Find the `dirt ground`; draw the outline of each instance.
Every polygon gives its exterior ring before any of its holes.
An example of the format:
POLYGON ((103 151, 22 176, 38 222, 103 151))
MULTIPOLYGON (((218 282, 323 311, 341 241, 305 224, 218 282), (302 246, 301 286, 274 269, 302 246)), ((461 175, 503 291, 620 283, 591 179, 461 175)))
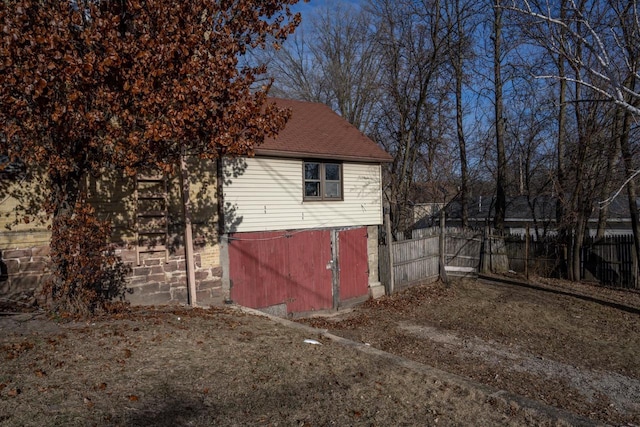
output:
POLYGON ((396 295, 369 302, 349 313, 329 319, 309 319, 304 321, 314 326, 327 328, 334 333, 452 373, 602 422, 618 425, 640 425, 640 309, 640 293, 632 291, 619 291, 596 286, 541 279, 537 285, 559 292, 550 292, 484 281, 458 281, 447 287, 439 283, 414 287, 396 295), (561 293, 574 293, 582 298, 568 296, 561 293))
POLYGON ((303 325, 248 314, 234 308, 189 309, 179 308, 138 309, 88 322, 50 320, 39 314, 0 315, 0 426, 181 426, 248 425, 324 426, 329 425, 590 425, 589 421, 511 397, 510 392, 561 408, 594 420, 615 424, 640 424, 640 315, 570 297, 504 285, 460 281, 448 288, 440 284, 421 285, 334 316, 302 320, 363 344, 356 345, 303 325), (376 350, 378 348, 404 357, 399 358, 376 350), (475 384, 464 377, 490 386, 475 384))

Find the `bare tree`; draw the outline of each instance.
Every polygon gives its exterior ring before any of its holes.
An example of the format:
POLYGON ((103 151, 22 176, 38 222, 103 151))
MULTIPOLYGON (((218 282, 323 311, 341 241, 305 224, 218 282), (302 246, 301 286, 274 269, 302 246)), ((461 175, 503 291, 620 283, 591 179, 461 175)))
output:
POLYGON ((353 6, 337 3, 325 7, 311 20, 307 35, 302 33, 273 54, 269 62, 271 75, 275 78, 274 93, 299 99, 325 103, 331 107, 352 124, 364 131, 368 129, 372 118, 373 108, 378 99, 379 65, 380 60, 370 24, 372 18, 365 9, 357 9, 353 6))
POLYGON ((640 7, 637 0, 596 2, 588 9, 575 0, 565 0, 560 11, 553 3, 540 3, 530 0, 512 0, 508 8, 545 24, 547 35, 544 47, 554 54, 560 56, 569 62, 583 66, 585 73, 578 76, 541 75, 537 77, 559 79, 577 83, 597 93, 636 116, 640 116, 640 92, 633 86, 629 85, 629 79, 636 80, 640 79, 638 64, 638 39, 640 32, 640 7), (572 47, 578 44, 592 54, 595 61, 587 65, 580 63, 582 59, 572 47))
MULTIPOLYGON (((614 122, 615 144, 620 147, 620 153, 624 163, 624 182, 626 186, 636 252, 640 257, 640 235, 635 178, 639 173, 634 162, 628 135, 632 122, 640 117, 640 93, 637 88, 640 66, 640 9, 637 1, 610 1, 589 3, 573 0, 563 0, 559 3, 553 2, 538 3, 533 0, 513 0, 508 8, 526 17, 547 36, 535 38, 537 43, 558 59, 558 73, 538 74, 540 78, 549 78, 575 84, 575 100, 583 101, 583 90, 589 93, 590 97, 616 105, 621 111, 614 122), (564 62, 571 67, 572 73, 565 73, 564 62)), ((578 275, 576 263, 578 259, 576 242, 580 240, 581 219, 587 212, 587 201, 580 199, 590 191, 588 187, 581 193, 574 193, 572 204, 578 220, 573 248, 573 277, 578 275)), ((579 132, 580 141, 577 147, 577 154, 583 159, 587 159, 592 148, 586 147, 592 141, 585 133, 579 132)), ((564 147, 562 137, 558 146, 559 160, 558 176, 561 187, 566 176, 561 168, 563 160, 561 151, 564 147)), ((609 150, 605 168, 610 175, 614 171, 615 156, 609 150)), ((589 119, 581 116, 581 108, 575 107, 576 120, 586 125, 589 119)), ((567 212, 561 212, 565 223, 571 218, 567 212)), ((560 109, 566 104, 562 99, 560 109)), ((574 179, 582 176, 579 172, 574 179)))
POLYGON ((447 28, 444 24, 440 0, 419 2, 407 1, 375 0, 370 3, 377 30, 377 38, 381 51, 381 100, 373 135, 394 157, 389 172, 389 184, 387 196, 391 204, 392 221, 395 230, 403 231, 408 227, 410 218, 409 201, 410 191, 414 182, 416 169, 419 163, 426 164, 429 177, 429 166, 434 163, 428 159, 435 155, 437 145, 441 143, 440 132, 435 131, 436 118, 441 110, 441 89, 443 81, 440 77, 447 59, 447 28))
POLYGON ((298 30, 280 49, 273 51, 258 51, 257 55, 262 55, 259 60, 267 62, 269 66, 269 75, 275 79, 271 92, 274 96, 287 97, 314 102, 329 103, 330 93, 328 83, 323 75, 315 65, 315 60, 310 52, 313 39, 309 40, 303 30, 298 30))
POLYGON ((446 24, 449 28, 447 42, 454 83, 455 112, 456 120, 456 134, 458 146, 460 166, 460 181, 459 198, 461 206, 461 222, 463 227, 468 227, 470 188, 469 162, 467 156, 467 144, 464 126, 464 107, 463 86, 468 75, 467 63, 474 54, 473 50, 472 37, 477 22, 473 18, 478 12, 475 1, 450 0, 445 2, 444 9, 446 24))
POLYGON ((628 69, 628 73, 622 83, 623 94, 622 99, 632 108, 626 107, 624 103, 618 105, 625 110, 622 120, 619 143, 624 164, 628 201, 634 239, 634 244, 638 265, 640 265, 640 215, 637 204, 637 186, 634 179, 638 173, 637 166, 634 162, 633 152, 631 147, 630 134, 632 122, 640 117, 640 97, 638 93, 638 81, 640 77, 640 33, 639 8, 636 1, 628 2, 623 2, 616 0, 610 0, 611 7, 616 13, 621 30, 621 37, 623 52, 628 69))
POLYGON ((494 90, 494 115, 495 137, 497 158, 496 177, 496 198, 495 207, 494 226, 500 234, 504 231, 504 225, 506 209, 506 171, 507 167, 505 147, 505 124, 503 110, 503 94, 502 71, 501 67, 502 63, 502 9, 500 0, 494 0, 493 33, 492 37, 493 47, 494 90))
MULTIPOLYGON (((565 241, 567 240, 567 231, 564 224, 567 224, 566 217, 567 210, 565 189, 567 188, 566 179, 566 126, 567 106, 566 102, 567 92, 567 85, 565 67, 566 61, 562 54, 556 53, 552 53, 556 61, 559 78, 558 108, 557 147, 556 151, 557 169, 556 192, 558 196, 556 204, 556 221, 560 238, 565 241)), ((560 15, 562 19, 566 19, 566 0, 561 0, 560 11, 560 15)), ((566 31, 563 27, 559 33, 560 43, 564 43, 566 31)), ((567 260, 562 260, 565 264, 567 260)))
POLYGON ((373 39, 370 26, 371 16, 366 10, 338 6, 331 9, 325 9, 313 23, 317 41, 312 51, 316 65, 322 73, 330 91, 330 104, 346 119, 355 126, 367 131, 372 117, 372 107, 378 101, 379 63, 380 59, 376 44, 373 39))
POLYGON ((532 231, 538 240, 543 239, 547 236, 552 226, 551 216, 554 209, 552 194, 555 177, 555 167, 554 156, 555 144, 549 140, 549 135, 553 135, 555 122, 554 111, 550 108, 556 94, 552 90, 546 89, 535 81, 520 82, 518 90, 513 94, 506 114, 509 125, 506 130, 507 138, 511 143, 508 148, 511 152, 508 162, 508 168, 511 172, 511 176, 517 187, 511 186, 512 193, 516 191, 520 196, 526 198, 529 214, 532 221, 532 231))

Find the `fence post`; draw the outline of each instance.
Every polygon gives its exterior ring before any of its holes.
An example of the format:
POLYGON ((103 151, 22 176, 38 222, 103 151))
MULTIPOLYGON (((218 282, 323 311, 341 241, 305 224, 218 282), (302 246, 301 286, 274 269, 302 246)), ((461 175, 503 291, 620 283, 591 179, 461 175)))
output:
POLYGON ((385 209, 384 220, 386 232, 386 240, 388 253, 389 265, 389 285, 388 294, 390 295, 393 293, 395 284, 394 271, 393 248, 393 238, 391 232, 391 227, 389 209, 385 209))
POLYGON ((638 259, 635 246, 632 239, 631 250, 631 256, 632 260, 631 271, 631 279, 632 281, 631 286, 635 289, 640 288, 639 277, 639 270, 638 259))
POLYGON ((483 236, 482 247, 480 264, 482 273, 491 273, 492 269, 491 270, 492 254, 491 241, 492 239, 490 227, 487 225, 484 226, 483 236))
POLYGON ((527 281, 529 281, 529 259, 530 231, 529 224, 527 221, 526 225, 525 246, 525 276, 527 281))
POLYGON ((448 280, 445 267, 445 258, 446 254, 445 239, 445 227, 446 225, 445 210, 441 208, 440 215, 440 225, 439 248, 439 264, 440 278, 444 284, 448 284, 448 280))

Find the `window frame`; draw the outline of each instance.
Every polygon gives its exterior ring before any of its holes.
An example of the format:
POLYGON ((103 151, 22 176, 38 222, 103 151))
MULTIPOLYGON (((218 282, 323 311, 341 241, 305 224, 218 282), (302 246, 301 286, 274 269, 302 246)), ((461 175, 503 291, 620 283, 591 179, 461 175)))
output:
POLYGON ((339 161, 333 160, 305 159, 302 163, 302 182, 303 202, 323 201, 344 201, 344 182, 343 163, 339 161), (306 164, 319 164, 319 169, 320 179, 306 179, 306 164), (326 182, 334 183, 339 182, 339 197, 329 197, 325 196, 326 182), (326 165, 338 165, 339 178, 338 181, 326 179, 326 165), (319 196, 307 196, 306 189, 307 182, 319 182, 320 185, 319 196))

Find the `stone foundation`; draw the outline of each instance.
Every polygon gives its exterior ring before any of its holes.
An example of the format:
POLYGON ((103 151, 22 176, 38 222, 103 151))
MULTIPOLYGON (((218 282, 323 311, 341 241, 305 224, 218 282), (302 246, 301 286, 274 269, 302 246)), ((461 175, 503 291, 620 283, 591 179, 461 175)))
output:
MULTIPOLYGON (((133 268, 127 286, 129 292, 126 299, 135 305, 188 304, 188 296, 186 264, 185 255, 170 255, 167 263, 163 255, 161 258, 153 257, 141 259, 141 265, 135 265, 136 259, 135 250, 116 250, 116 254, 133 268)), ((200 306, 218 305, 223 303, 222 286, 222 267, 203 267, 200 253, 195 254, 196 303, 200 306)))
MULTIPOLYGON (((137 305, 188 304, 188 295, 185 255, 170 255, 167 263, 164 257, 158 258, 151 257, 141 260, 141 265, 136 265, 136 252, 132 249, 117 249, 116 254, 131 267, 131 273, 127 280, 127 289, 126 300, 137 305)), ((0 298, 19 302, 32 301, 48 276, 49 246, 43 246, 26 249, 0 249, 0 298)), ((223 303, 222 280, 222 269, 218 266, 203 266, 200 253, 195 253, 196 303, 200 306, 218 305, 223 303)))
POLYGON ((48 276, 48 265, 50 251, 48 246, 44 246, 25 249, 4 249, 0 250, 0 298, 15 301, 21 303, 33 303, 33 299, 39 292, 42 285, 48 276))

